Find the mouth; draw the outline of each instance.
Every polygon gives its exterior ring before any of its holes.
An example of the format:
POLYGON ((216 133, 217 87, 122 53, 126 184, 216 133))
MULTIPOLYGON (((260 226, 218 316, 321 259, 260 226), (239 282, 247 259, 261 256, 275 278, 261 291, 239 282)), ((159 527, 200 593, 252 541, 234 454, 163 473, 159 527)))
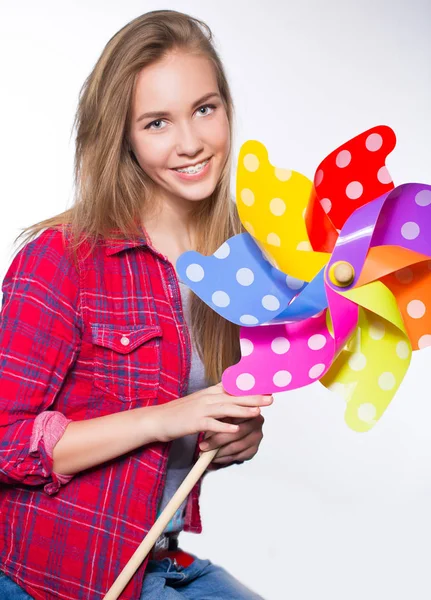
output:
POLYGON ((212 156, 210 158, 189 168, 175 169, 171 169, 176 175, 182 179, 187 180, 199 180, 203 178, 209 172, 212 162, 212 156))

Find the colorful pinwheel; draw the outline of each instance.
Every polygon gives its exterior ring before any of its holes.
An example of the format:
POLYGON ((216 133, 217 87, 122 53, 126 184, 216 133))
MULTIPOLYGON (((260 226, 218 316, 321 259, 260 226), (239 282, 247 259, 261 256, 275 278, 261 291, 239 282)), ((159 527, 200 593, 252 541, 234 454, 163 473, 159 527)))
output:
POLYGON ((355 431, 368 431, 381 416, 401 383, 409 365, 412 351, 431 344, 431 185, 408 183, 395 188, 385 164, 385 159, 395 146, 395 133, 387 126, 378 126, 354 138, 330 154, 318 167, 313 183, 300 173, 275 167, 269 163, 267 149, 258 141, 247 141, 240 150, 237 173, 237 204, 240 217, 247 232, 230 238, 210 257, 192 251, 181 254, 176 265, 178 275, 196 294, 221 316, 240 325, 241 360, 223 372, 222 380, 225 390, 234 395, 267 394, 291 390, 317 381, 341 395, 347 403, 345 421, 355 431))
MULTIPOLYGON (((395 135, 389 127, 379 126, 359 135, 330 154, 318 167, 313 183, 300 173, 271 166, 265 146, 256 141, 247 141, 240 150, 237 173, 237 202, 240 218, 247 232, 230 238, 209 257, 192 251, 181 254, 176 263, 177 274, 196 294, 221 316, 240 325, 241 360, 223 372, 222 384, 231 395, 268 394, 295 389, 317 381, 341 395, 347 403, 345 421, 355 431, 368 431, 382 415, 402 381, 410 362, 412 351, 431 345, 431 185, 411 183, 394 187, 384 160, 395 146, 395 135)), ((215 448, 203 453, 104 598, 116 600, 165 527, 218 452, 215 448)))

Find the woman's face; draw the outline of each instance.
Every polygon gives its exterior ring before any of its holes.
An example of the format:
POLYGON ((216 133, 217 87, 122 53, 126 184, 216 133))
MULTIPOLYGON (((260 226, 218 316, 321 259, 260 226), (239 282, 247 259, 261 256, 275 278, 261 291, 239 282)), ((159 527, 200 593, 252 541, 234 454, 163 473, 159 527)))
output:
POLYGON ((220 95, 213 66, 207 58, 182 52, 170 53, 162 60, 143 69, 138 75, 133 102, 130 140, 133 151, 141 167, 156 185, 156 195, 171 201, 176 201, 180 198, 190 201, 199 201, 210 196, 218 181, 230 148, 229 125, 226 112, 220 95), (201 172, 194 174, 180 174, 175 169, 199 164, 208 161, 201 172))

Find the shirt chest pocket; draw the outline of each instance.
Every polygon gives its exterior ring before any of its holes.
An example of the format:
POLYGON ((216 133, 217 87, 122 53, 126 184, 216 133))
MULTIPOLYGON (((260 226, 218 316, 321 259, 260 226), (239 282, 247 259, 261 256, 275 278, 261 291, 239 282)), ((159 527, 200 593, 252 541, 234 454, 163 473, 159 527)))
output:
POLYGON ((161 365, 160 344, 162 333, 162 327, 155 325, 139 325, 125 326, 113 324, 104 324, 92 323, 91 329, 93 349, 94 373, 94 386, 124 402, 128 402, 139 399, 152 398, 156 396, 158 392, 161 365))

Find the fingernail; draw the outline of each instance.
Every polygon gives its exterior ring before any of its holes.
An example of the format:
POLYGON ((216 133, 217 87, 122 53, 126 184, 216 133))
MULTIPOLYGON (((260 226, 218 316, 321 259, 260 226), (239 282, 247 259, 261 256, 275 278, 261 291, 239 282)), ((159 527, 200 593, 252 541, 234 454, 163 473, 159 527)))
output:
POLYGON ((206 450, 209 446, 210 445, 206 442, 202 442, 200 445, 200 449, 202 450, 206 450))

